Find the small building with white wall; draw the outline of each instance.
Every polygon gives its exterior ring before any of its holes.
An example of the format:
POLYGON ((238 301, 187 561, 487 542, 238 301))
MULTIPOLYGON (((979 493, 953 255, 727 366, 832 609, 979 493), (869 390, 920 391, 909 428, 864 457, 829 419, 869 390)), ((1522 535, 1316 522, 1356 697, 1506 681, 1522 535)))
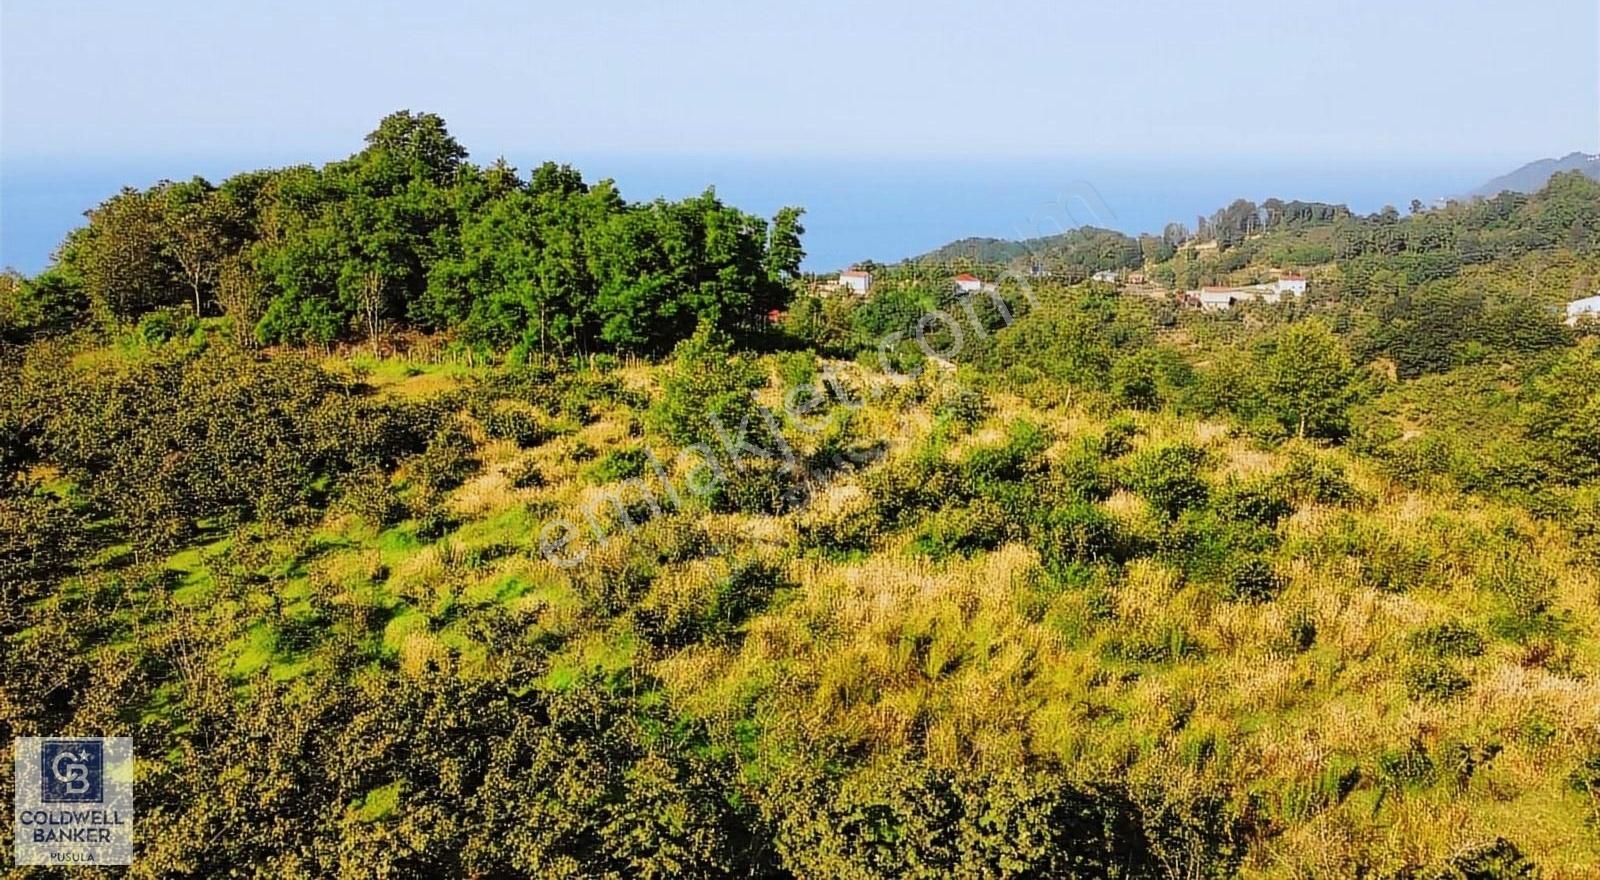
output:
POLYGON ((954 277, 953 281, 958 290, 969 293, 980 292, 985 289, 985 283, 980 279, 973 275, 964 273, 954 277))
POLYGON ((1570 326, 1575 326, 1582 320, 1600 321, 1600 295, 1595 295, 1568 303, 1566 307, 1566 323, 1570 326))
POLYGON ((1231 309, 1236 303, 1255 299, 1256 293, 1239 287, 1205 287, 1193 294, 1195 300, 1203 311, 1223 311, 1231 309))
POLYGON ((1280 295, 1287 293, 1292 294, 1296 297, 1303 296, 1307 289, 1307 281, 1305 277, 1297 274, 1286 274, 1274 281, 1272 285, 1274 292, 1280 295))
POLYGON ((840 273, 839 284, 844 288, 856 294, 865 296, 869 291, 871 284, 871 273, 864 271, 851 269, 840 273))
POLYGON ((1093 281, 1114 284, 1117 280, 1117 273, 1112 270, 1102 270, 1096 272, 1091 276, 1093 281))

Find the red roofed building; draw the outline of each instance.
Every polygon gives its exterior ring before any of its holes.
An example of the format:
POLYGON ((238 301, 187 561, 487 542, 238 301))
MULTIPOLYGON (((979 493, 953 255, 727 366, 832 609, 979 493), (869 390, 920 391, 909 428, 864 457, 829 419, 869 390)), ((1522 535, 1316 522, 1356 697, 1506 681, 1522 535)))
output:
POLYGON ((957 288, 964 292, 977 292, 982 290, 984 286, 984 281, 971 274, 963 273, 954 277, 954 282, 957 288))

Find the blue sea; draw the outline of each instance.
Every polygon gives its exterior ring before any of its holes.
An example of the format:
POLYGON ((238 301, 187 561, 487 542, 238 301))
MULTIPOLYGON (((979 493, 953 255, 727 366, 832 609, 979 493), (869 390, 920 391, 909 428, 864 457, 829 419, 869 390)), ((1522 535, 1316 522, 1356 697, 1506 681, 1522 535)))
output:
MULTIPOLYGON (((807 269, 824 272, 867 259, 890 262, 966 237, 1027 238, 1091 224, 1131 233, 1158 232, 1171 220, 1189 224, 1242 196, 1259 202, 1269 197, 1346 203, 1360 213, 1392 205, 1404 212, 1413 198, 1426 203, 1470 190, 1506 168, 1486 163, 1252 161, 1242 156, 1223 159, 1188 158, 1157 162, 1111 159, 945 160, 717 158, 604 155, 552 157, 578 166, 589 180, 613 177, 628 200, 694 195, 713 184, 724 201, 766 216, 785 204, 805 206, 807 269)), ((0 265, 32 273, 44 268, 64 233, 83 222, 83 212, 127 185, 145 187, 163 178, 182 179, 199 174, 216 181, 238 171, 328 158, 279 156, 270 158, 23 161, 0 162, 0 265)), ((525 171, 544 157, 510 155, 507 159, 525 171)))

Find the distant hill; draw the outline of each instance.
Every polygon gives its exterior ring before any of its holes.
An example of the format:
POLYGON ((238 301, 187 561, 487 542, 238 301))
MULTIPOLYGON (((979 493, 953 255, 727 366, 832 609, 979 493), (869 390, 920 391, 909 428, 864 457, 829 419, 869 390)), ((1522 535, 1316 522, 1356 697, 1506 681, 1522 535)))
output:
POLYGON ((1554 174, 1577 170, 1592 178, 1600 180, 1600 155, 1574 152, 1558 159, 1545 159, 1533 162, 1505 175, 1495 178, 1469 193, 1469 197, 1492 197, 1507 190, 1522 193, 1532 193, 1542 189, 1554 174))
POLYGON ((952 262, 967 260, 978 263, 1006 263, 1039 249, 1044 240, 1019 241, 986 237, 969 237, 949 243, 929 252, 908 259, 913 262, 952 262))
POLYGON ((1095 271, 1138 267, 1143 260, 1138 240, 1118 231, 1085 226, 1055 235, 1017 241, 993 238, 975 237, 955 241, 927 253, 909 258, 909 263, 941 263, 1010 264, 1019 268, 1041 268, 1083 277, 1095 271))

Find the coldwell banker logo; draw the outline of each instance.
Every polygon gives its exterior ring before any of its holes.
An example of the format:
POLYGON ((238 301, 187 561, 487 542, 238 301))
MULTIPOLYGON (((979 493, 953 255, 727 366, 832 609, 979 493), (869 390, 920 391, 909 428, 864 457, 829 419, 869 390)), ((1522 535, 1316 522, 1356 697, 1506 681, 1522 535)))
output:
POLYGON ((104 744, 97 740, 47 740, 41 744, 40 763, 40 800, 44 803, 102 803, 104 795, 104 744))
POLYGON ((125 865, 131 863, 134 806, 132 788, 133 755, 130 738, 27 738, 15 740, 15 780, 14 846, 17 865, 125 865))

